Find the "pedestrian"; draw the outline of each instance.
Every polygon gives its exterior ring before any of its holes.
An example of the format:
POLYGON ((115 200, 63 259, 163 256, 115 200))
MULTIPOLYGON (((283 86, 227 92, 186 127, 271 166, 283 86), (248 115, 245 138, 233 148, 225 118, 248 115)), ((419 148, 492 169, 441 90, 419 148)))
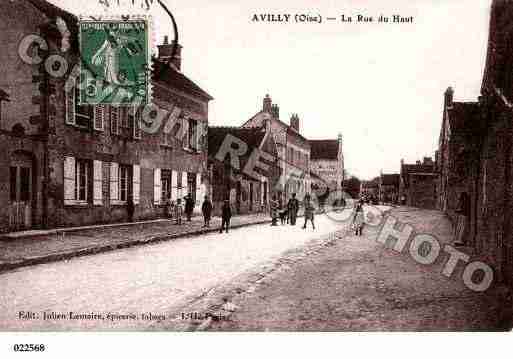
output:
POLYGON ((185 198, 185 211, 188 223, 189 222, 191 221, 192 214, 194 210, 194 202, 192 198, 192 195, 189 193, 185 198))
POLYGON ((181 199, 178 199, 176 204, 174 207, 175 224, 179 225, 183 224, 182 223, 183 207, 182 206, 181 199))
POLYGON ((212 210, 213 207, 211 202, 208 196, 204 196, 204 201, 202 205, 202 212, 204 219, 204 227, 208 227, 210 226, 210 222, 212 210))
POLYGON ((231 208, 229 202, 230 201, 226 199, 223 204, 221 209, 222 213, 222 225, 221 223, 220 233, 222 233, 224 228, 226 231, 226 233, 228 233, 230 222, 230 220, 232 216, 231 208))
POLYGON ((459 197, 458 204, 456 211, 456 223, 454 237, 454 244, 457 246, 461 246, 465 245, 465 240, 469 219, 471 212, 470 204, 470 200, 469 196, 467 192, 462 192, 459 197))
POLYGON ((364 218, 363 203, 364 202, 360 201, 356 203, 356 204, 353 217, 353 227, 355 231, 355 235, 360 236, 362 235, 362 233, 364 222, 364 218))
POLYGON ((296 193, 292 193, 292 197, 289 201, 287 205, 289 219, 290 225, 295 225, 296 223, 297 215, 299 208, 299 202, 296 198, 296 193))
POLYGON ((275 196, 274 194, 270 202, 270 213, 272 221, 271 226, 277 226, 278 215, 278 211, 279 203, 276 198, 276 194, 275 196))
POLYGON ((314 213, 315 209, 311 201, 310 195, 306 193, 304 200, 304 210, 305 220, 304 224, 303 229, 306 229, 307 223, 310 220, 312 224, 313 229, 315 230, 314 217, 314 213))
POLYGON ((135 206, 132 195, 129 195, 127 199, 127 209, 128 221, 133 223, 134 219, 135 206))
POLYGON ((172 218, 172 205, 171 194, 169 194, 165 202, 165 212, 164 214, 166 218, 172 218))

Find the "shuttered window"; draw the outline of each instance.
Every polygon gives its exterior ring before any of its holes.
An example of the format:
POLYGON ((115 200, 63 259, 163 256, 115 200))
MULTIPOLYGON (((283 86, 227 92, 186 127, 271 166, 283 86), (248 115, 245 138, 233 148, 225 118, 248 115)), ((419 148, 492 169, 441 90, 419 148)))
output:
POLYGON ((73 125, 75 125, 75 92, 74 88, 71 88, 66 94, 65 92, 65 97, 66 115, 65 120, 66 124, 73 125))
POLYGON ((103 105, 95 105, 94 108, 94 129, 96 130, 103 131, 104 129, 105 108, 105 106, 103 105))
POLYGON ((93 204, 96 205, 102 205, 103 201, 102 184, 102 179, 103 175, 102 170, 102 161, 93 160, 93 165, 93 204))
POLYGON ((110 109, 110 120, 111 130, 111 134, 119 134, 119 115, 120 111, 119 107, 111 106, 110 109))
POLYGON ((161 171, 159 168, 155 168, 154 171, 154 204, 156 204, 157 205, 161 203, 161 171))
POLYGON ((132 110, 132 118, 133 138, 136 139, 141 139, 142 136, 141 129, 142 109, 134 108, 132 110))
POLYGON ((133 165, 132 178, 133 184, 132 188, 133 196, 133 200, 134 204, 139 204, 140 202, 140 166, 138 165, 133 165))
POLYGON ((64 205, 70 205, 75 203, 75 169, 76 171, 75 162, 75 157, 65 157, 64 162, 64 205))
POLYGON ((112 202, 119 201, 119 193, 118 178, 119 164, 114 162, 112 162, 110 166, 110 199, 112 202))

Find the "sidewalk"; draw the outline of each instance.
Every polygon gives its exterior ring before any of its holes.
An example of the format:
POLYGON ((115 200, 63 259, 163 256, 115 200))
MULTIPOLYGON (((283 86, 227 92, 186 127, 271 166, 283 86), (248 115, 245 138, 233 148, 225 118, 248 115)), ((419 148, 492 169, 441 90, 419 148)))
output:
MULTIPOLYGON (((210 228, 203 228, 203 217, 193 217, 191 222, 184 221, 182 225, 175 225, 173 220, 162 219, 144 222, 114 224, 68 228, 63 228, 45 231, 31 231, 5 236, 0 242, 0 272, 26 266, 68 259, 74 257, 92 254, 139 245, 214 232, 219 230, 221 223, 219 216, 212 218, 210 228)), ((231 228, 237 228, 270 222, 270 218, 266 213, 231 217, 231 228)))

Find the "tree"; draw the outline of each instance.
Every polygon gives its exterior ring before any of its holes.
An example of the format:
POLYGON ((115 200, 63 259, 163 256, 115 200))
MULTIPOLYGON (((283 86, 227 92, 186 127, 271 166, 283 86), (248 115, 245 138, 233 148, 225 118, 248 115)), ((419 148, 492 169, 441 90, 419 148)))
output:
POLYGON ((360 187, 361 183, 360 179, 355 176, 350 176, 349 178, 345 180, 345 189, 346 193, 348 193, 350 197, 356 199, 360 197, 360 187))

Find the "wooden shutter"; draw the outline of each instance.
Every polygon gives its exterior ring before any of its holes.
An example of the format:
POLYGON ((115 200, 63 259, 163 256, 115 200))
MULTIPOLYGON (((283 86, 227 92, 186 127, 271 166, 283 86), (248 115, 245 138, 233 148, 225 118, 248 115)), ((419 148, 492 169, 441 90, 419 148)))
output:
POLYGON ((119 183, 118 179, 119 173, 119 164, 114 162, 111 162, 110 169, 110 198, 111 202, 114 201, 118 201, 119 199, 119 183))
POLYGON ((142 110, 135 107, 133 109, 132 107, 133 121, 133 125, 132 123, 133 129, 133 138, 136 139, 141 139, 141 125, 142 110))
POLYGON ((187 179, 188 177, 187 172, 181 172, 181 189, 179 189, 179 198, 182 198, 182 200, 184 196, 187 195, 187 190, 188 184, 187 179))
POLYGON ((196 176, 196 204, 199 205, 202 203, 206 194, 206 184, 202 184, 201 177, 201 173, 197 173, 196 176))
POLYGON ((138 165, 133 165, 133 174, 132 178, 133 184, 132 188, 133 192, 133 200, 134 204, 139 204, 140 200, 140 166, 138 165))
POLYGON ((94 106, 93 119, 94 129, 96 130, 103 131, 104 129, 105 108, 104 105, 96 105, 94 106))
POLYGON ((94 160, 93 163, 93 205, 102 205, 103 201, 102 194, 103 196, 102 187, 102 177, 103 173, 102 170, 102 161, 94 160))
POLYGON ((111 106, 110 111, 111 130, 111 134, 119 134, 119 107, 111 106))
POLYGON ((173 201, 176 201, 178 197, 178 189, 177 184, 178 186, 177 180, 178 176, 177 178, 178 172, 176 171, 171 171, 171 197, 173 201))
POLYGON ((159 204, 161 203, 161 197, 162 193, 161 192, 161 169, 159 168, 155 168, 154 171, 154 204, 158 205, 159 204))
POLYGON ((185 117, 182 120, 183 129, 184 133, 183 142, 183 148, 187 149, 190 148, 189 141, 189 119, 185 117))
POLYGON ((65 94, 65 102, 66 110, 65 123, 70 125, 74 125, 76 124, 75 117, 75 87, 73 87, 66 93, 65 94))
POLYGON ((65 157, 64 160, 64 204, 67 205, 74 204, 76 196, 75 195, 75 186, 76 162, 74 157, 65 157))

